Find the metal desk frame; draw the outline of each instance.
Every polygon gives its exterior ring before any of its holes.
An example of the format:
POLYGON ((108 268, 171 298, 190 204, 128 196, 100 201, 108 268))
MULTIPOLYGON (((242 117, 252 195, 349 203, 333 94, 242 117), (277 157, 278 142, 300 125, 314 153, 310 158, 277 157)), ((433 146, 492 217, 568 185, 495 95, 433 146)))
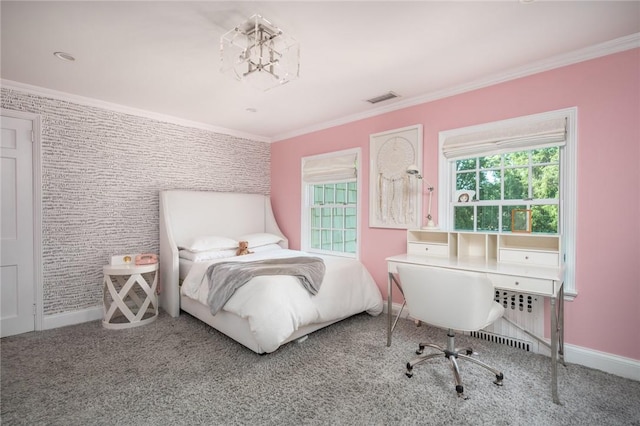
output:
MULTIPOLYGON (((554 291, 534 293, 526 292, 526 294, 534 294, 550 299, 550 342, 530 332, 518 324, 504 317, 505 320, 550 349, 551 353, 551 390, 553 402, 562 406, 559 398, 557 385, 558 361, 564 365, 564 284, 561 279, 556 283, 554 279, 554 291)), ((520 276, 511 265, 509 272, 502 272, 498 266, 482 267, 476 263, 467 265, 458 260, 455 265, 444 265, 440 262, 425 258, 415 259, 405 255, 387 257, 388 271, 387 304, 388 327, 387 334, 387 346, 391 346, 392 340, 392 334, 405 306, 406 302, 403 303, 398 313, 394 318, 392 307, 393 284, 395 283, 402 294, 402 289, 399 279, 391 269, 390 263, 402 263, 428 267, 441 267, 462 270, 527 277, 531 277, 530 270, 524 271, 520 276)), ((495 286, 495 288, 523 294, 524 293, 510 288, 495 286)))

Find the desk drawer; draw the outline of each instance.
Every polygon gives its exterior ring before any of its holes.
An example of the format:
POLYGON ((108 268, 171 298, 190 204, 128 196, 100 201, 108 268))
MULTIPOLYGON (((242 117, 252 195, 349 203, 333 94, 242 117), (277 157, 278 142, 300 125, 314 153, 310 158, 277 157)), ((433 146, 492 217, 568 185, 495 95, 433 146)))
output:
POLYGON ((554 288, 553 280, 547 280, 505 275, 487 274, 487 276, 492 282, 496 288, 507 290, 512 290, 518 292, 540 294, 549 295, 553 294, 553 286, 554 288))
POLYGON ((559 266, 559 254, 550 252, 540 252, 521 250, 514 250, 500 249, 500 261, 503 262, 522 263, 539 265, 550 266, 559 266))
POLYGON ((407 253, 411 255, 416 255, 439 256, 448 256, 448 245, 434 244, 418 243, 414 242, 410 242, 408 245, 408 249, 407 253))

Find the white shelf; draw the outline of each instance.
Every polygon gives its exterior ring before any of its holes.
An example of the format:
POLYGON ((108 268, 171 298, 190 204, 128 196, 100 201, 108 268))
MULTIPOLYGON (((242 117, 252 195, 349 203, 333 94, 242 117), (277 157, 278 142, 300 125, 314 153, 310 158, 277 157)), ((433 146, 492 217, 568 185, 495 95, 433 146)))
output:
POLYGON ((453 232, 438 230, 413 229, 407 231, 407 254, 417 255, 472 259, 504 263, 527 264, 543 266, 561 266, 561 239, 559 235, 537 234, 508 234, 469 232, 453 232))

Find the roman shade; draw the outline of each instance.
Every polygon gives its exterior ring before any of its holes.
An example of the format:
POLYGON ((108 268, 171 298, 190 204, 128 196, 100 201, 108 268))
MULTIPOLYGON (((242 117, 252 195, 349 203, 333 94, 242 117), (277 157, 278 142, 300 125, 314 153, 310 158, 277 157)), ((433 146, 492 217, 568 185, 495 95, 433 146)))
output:
POLYGON ((500 127, 462 134, 457 134, 446 138, 442 146, 443 154, 447 159, 457 159, 499 154, 503 153, 556 146, 563 146, 566 142, 566 117, 538 121, 528 121, 517 125, 500 127))
POLYGON ((357 153, 350 153, 336 156, 315 157, 303 160, 303 167, 302 174, 304 182, 313 184, 320 183, 329 183, 333 182, 353 180, 357 178, 357 153))

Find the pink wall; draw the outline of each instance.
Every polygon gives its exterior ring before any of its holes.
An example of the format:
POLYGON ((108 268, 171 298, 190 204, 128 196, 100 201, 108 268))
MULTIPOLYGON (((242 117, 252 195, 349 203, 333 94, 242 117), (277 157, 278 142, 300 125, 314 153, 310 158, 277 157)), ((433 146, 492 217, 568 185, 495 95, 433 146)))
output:
POLYGON ((368 228, 369 134, 421 123, 424 128, 424 175, 429 182, 437 182, 438 132, 450 129, 575 106, 578 110, 578 194, 576 276, 578 295, 575 300, 565 304, 565 343, 640 360, 640 282, 638 271, 640 254, 640 49, 634 49, 466 93, 274 143, 271 150, 271 191, 275 215, 292 248, 300 248, 300 210, 301 200, 300 163, 303 156, 356 147, 362 147, 363 215, 361 258, 386 296, 386 257, 406 252, 406 232, 402 230, 368 228))

